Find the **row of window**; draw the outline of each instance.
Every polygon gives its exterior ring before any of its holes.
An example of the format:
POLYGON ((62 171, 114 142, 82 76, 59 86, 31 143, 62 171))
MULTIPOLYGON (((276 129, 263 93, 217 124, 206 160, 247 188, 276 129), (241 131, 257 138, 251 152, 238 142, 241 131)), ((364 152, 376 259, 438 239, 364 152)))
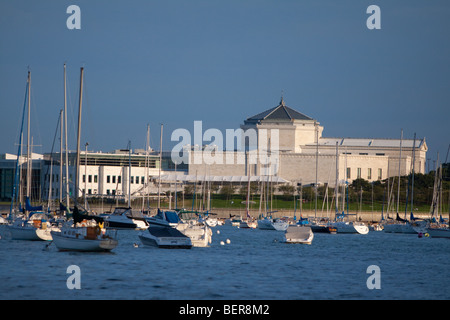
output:
MULTIPOLYGON (((368 180, 372 180, 372 168, 368 168, 367 171, 367 175, 365 176, 363 176, 362 170, 361 168, 357 168, 357 172, 356 177, 357 179, 361 179, 362 178, 368 180)), ((347 179, 352 179, 351 170, 351 169, 349 166, 347 169, 347 179)), ((382 179, 382 169, 380 168, 378 168, 378 175, 377 179, 380 180, 382 179)))
MULTIPOLYGON (((108 175, 106 177, 106 183, 111 183, 115 184, 116 183, 120 184, 122 179, 120 175, 118 176, 112 175, 114 176, 108 175)), ((130 183, 133 184, 145 184, 145 176, 131 176, 130 183)), ((88 182, 91 183, 93 182, 96 183, 98 182, 98 177, 97 175, 91 176, 93 175, 88 175, 88 182)), ((84 174, 82 178, 83 183, 87 182, 86 181, 86 177, 84 174)))

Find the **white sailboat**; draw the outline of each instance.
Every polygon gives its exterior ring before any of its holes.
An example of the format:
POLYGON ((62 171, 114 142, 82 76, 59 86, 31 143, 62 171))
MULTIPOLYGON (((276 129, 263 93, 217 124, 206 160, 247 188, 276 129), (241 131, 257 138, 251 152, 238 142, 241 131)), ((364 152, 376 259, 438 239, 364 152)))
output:
POLYGON ((31 101, 31 72, 28 71, 26 94, 26 103, 24 103, 19 148, 15 175, 13 195, 11 203, 10 219, 13 219, 13 201, 14 203, 16 185, 20 170, 19 161, 21 154, 21 143, 22 139, 23 125, 25 118, 25 107, 27 107, 27 164, 25 210, 23 215, 13 220, 12 223, 7 225, 7 230, 10 234, 12 240, 51 240, 50 231, 52 227, 50 223, 48 222, 49 218, 42 210, 42 206, 35 207, 31 206, 30 200, 31 192, 31 183, 32 161, 30 121, 31 101))
POLYGON ((81 127, 82 100, 83 86, 83 78, 84 68, 82 67, 80 71, 80 85, 79 104, 78 123, 77 146, 76 172, 75 177, 76 183, 75 190, 75 205, 73 215, 73 220, 72 225, 63 226, 60 231, 51 231, 53 242, 60 251, 109 251, 115 248, 118 244, 117 235, 114 230, 108 231, 104 228, 103 218, 95 216, 85 215, 80 214, 77 204, 77 195, 79 188, 80 147, 81 127))
MULTIPOLYGON (((256 221, 251 217, 249 213, 250 197, 250 166, 251 165, 247 164, 247 171, 248 179, 247 190, 246 211, 246 215, 245 219, 241 219, 239 226, 239 228, 249 229, 254 229, 258 227, 257 221, 256 221)), ((248 157, 248 151, 247 154, 247 162, 249 162, 248 157)))
POLYGON ((52 231, 51 234, 54 242, 59 251, 77 251, 86 252, 109 251, 117 247, 118 243, 116 230, 107 230, 100 218, 86 215, 80 215, 77 207, 75 207, 73 212, 74 218, 71 225, 69 222, 58 231, 52 231))
MULTIPOLYGON (((430 211, 432 217, 440 215, 439 221, 436 223, 428 223, 424 231, 429 234, 433 238, 450 238, 450 207, 449 210, 449 219, 446 224, 445 221, 442 217, 439 212, 441 205, 438 204, 441 202, 442 196, 442 165, 438 165, 435 175, 435 181, 434 186, 433 199, 430 211)), ((450 152, 450 144, 448 150, 450 152)), ((438 163, 439 161, 439 154, 438 156, 438 163)), ((448 158, 448 152, 447 155, 448 158)))
MULTIPOLYGON (((336 204, 336 218, 334 222, 330 222, 327 226, 331 228, 329 233, 335 233, 342 234, 340 233, 349 234, 368 234, 370 228, 366 224, 362 222, 352 221, 344 221, 345 214, 343 210, 341 215, 338 215, 338 208, 336 204)), ((337 165, 338 157, 338 151, 336 153, 336 188, 335 186, 336 192, 336 202, 337 204, 338 173, 338 163, 337 165)), ((348 184, 346 180, 345 185, 345 191, 348 187, 348 184)), ((338 150, 338 144, 336 142, 336 149, 338 150)), ((342 201, 343 209, 345 200, 342 201)), ((348 200, 347 202, 347 212, 348 210, 348 200)), ((347 190, 343 193, 348 192, 347 190)), ((347 165, 344 166, 347 167, 347 165)))

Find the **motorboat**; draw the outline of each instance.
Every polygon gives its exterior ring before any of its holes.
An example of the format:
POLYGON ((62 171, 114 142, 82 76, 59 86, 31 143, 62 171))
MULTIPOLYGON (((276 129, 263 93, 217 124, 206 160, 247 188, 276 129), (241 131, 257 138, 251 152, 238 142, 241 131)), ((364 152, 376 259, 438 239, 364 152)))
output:
POLYGON ((312 231, 311 227, 307 226, 295 225, 289 225, 285 232, 283 242, 288 243, 311 244, 313 240, 314 236, 314 234, 312 231))
POLYGON ((176 227, 176 229, 184 234, 190 238, 193 246, 196 247, 208 247, 212 242, 212 232, 210 227, 206 223, 200 222, 190 221, 186 223, 179 223, 176 227))
POLYGON ((168 226, 163 226, 151 225, 145 230, 140 232, 139 238, 144 245, 149 246, 161 248, 188 249, 192 248, 193 245, 190 237, 184 234, 175 228, 168 226))
POLYGON ((368 226, 365 224, 361 222, 338 221, 337 221, 330 224, 332 227, 336 228, 336 233, 353 233, 364 234, 368 234, 369 230, 368 226))
POLYGON ((165 227, 169 226, 172 227, 180 232, 184 235, 190 238, 193 246, 203 247, 207 247, 212 241, 212 233, 211 229, 203 219, 201 220, 196 219, 182 220, 176 211, 166 210, 158 210, 158 213, 153 217, 150 218, 154 220, 147 219, 147 222, 152 226, 161 227, 165 227))
POLYGON ((109 214, 101 214, 100 217, 104 218, 106 228, 111 229, 136 229, 140 230, 148 228, 148 224, 145 217, 141 213, 140 215, 135 212, 133 212, 132 208, 122 207, 116 207, 113 213, 109 214))

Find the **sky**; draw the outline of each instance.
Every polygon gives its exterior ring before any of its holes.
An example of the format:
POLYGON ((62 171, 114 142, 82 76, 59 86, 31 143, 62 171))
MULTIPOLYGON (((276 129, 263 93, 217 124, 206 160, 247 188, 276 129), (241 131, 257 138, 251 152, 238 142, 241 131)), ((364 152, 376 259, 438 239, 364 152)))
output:
MULTIPOLYGON (((147 129, 150 125, 150 146, 159 151, 160 127, 163 123, 163 149, 168 150, 179 141, 171 141, 171 133, 180 127, 193 133, 194 121, 202 121, 203 130, 215 127, 225 133, 225 129, 236 129, 249 117, 277 106, 282 94, 286 105, 319 121, 324 128, 323 137, 380 138, 399 139, 402 129, 404 138, 425 138, 429 149, 427 157, 435 160, 439 151, 441 161, 445 158, 450 141, 450 2, 446 0, 399 0, 393 1, 365 0, 163 0, 91 0, 51 1, 1 0, 0 5, 0 153, 16 154, 26 86, 27 72, 31 70, 31 132, 35 153, 51 152, 63 100, 63 64, 67 63, 69 148, 75 151, 80 71, 84 67, 84 82, 81 144, 89 143, 88 150, 106 152, 126 148, 129 140, 133 148, 145 148, 147 129), (367 22, 373 15, 366 10, 371 4, 380 7, 380 29, 368 29, 367 22), (71 4, 80 7, 80 29, 69 29, 66 22, 74 17, 66 10, 71 4)), ((55 150, 59 150, 59 143, 56 139, 55 150)))

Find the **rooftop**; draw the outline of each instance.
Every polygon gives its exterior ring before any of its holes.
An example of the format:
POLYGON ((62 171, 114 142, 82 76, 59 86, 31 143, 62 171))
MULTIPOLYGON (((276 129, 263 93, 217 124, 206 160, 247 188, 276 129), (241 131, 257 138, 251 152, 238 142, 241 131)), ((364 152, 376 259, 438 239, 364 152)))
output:
POLYGON ((279 121, 280 120, 284 121, 303 120, 314 120, 314 119, 291 108, 285 105, 285 103, 282 96, 280 103, 275 107, 253 116, 248 118, 243 122, 246 124, 254 124, 269 120, 270 121, 275 120, 279 121))

